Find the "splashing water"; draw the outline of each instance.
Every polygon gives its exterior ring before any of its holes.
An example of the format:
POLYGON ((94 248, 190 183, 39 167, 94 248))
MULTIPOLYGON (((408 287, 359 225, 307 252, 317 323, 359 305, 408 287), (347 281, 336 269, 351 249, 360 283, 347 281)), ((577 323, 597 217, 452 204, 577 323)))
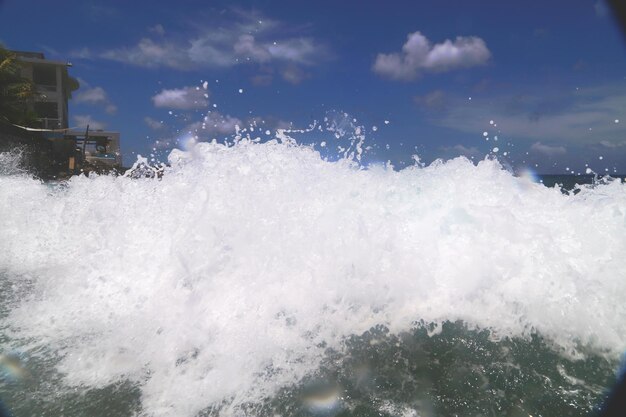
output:
POLYGON ((22 165, 23 153, 20 149, 15 149, 15 150, 4 152, 0 152, 0 176, 8 176, 13 175, 24 174, 25 170, 20 166, 22 165))
MULTIPOLYGON (((538 334, 561 355, 575 361, 590 351, 614 362, 626 345, 626 280, 626 185, 615 182, 568 195, 507 173, 494 159, 474 164, 463 158, 395 171, 381 167, 364 169, 352 160, 325 161, 316 150, 285 140, 257 143, 243 138, 231 146, 199 142, 185 151, 172 151, 162 180, 107 176, 75 177, 59 188, 21 176, 0 176, 0 273, 3 277, 1 326, 5 348, 19 349, 56 376, 60 384, 41 388, 56 392, 117 389, 125 384, 141 398, 134 412, 145 416, 246 415, 249 404, 262 404, 328 364, 330 351, 340 355, 356 339, 382 326, 387 337, 364 336, 366 346, 397 346, 388 335, 401 335, 425 323, 436 323, 429 334, 437 336, 442 323, 460 320, 470 329, 490 329, 490 342, 503 349, 497 340, 528 340, 538 334)), ((307 412, 341 409, 342 387, 306 398, 307 412)), ((384 415, 416 415, 412 407, 380 401, 376 409, 384 415)), ((366 370, 355 379, 361 387, 368 379, 366 370)))

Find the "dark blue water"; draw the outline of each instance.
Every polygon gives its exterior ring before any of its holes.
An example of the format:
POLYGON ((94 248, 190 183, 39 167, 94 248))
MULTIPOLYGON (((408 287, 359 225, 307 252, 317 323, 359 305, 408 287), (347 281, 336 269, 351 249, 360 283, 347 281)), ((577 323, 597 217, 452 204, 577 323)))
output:
POLYGON ((604 183, 615 180, 623 182, 626 178, 626 175, 615 175, 602 177, 595 175, 567 175, 546 174, 542 175, 538 175, 538 179, 547 187, 553 187, 557 186, 565 191, 573 191, 577 186, 590 185, 600 183, 604 183))

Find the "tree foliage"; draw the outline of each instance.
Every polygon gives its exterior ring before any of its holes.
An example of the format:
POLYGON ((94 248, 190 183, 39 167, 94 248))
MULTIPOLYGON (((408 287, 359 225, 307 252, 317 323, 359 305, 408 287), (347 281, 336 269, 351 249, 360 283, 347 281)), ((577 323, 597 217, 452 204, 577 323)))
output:
POLYGON ((8 50, 0 45, 0 119, 16 124, 26 126, 33 126, 36 121, 36 115, 32 109, 32 104, 38 93, 37 93, 34 83, 30 80, 21 76, 21 66, 17 58, 16 54, 8 50))

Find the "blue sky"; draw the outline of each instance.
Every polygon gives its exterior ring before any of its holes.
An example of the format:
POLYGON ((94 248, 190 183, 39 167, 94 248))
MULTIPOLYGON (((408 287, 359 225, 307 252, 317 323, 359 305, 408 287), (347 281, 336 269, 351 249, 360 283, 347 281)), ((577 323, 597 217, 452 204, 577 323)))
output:
MULTIPOLYGON (((327 1, 305 2, 281 1, 136 1, 62 1, 0 0, 0 40, 7 48, 44 52, 47 58, 72 61, 71 75, 80 79, 81 87, 70 102, 70 125, 100 127, 121 132, 126 165, 132 163, 137 153, 163 155, 191 132, 202 140, 228 137, 236 125, 258 124, 254 134, 282 127, 305 128, 315 121, 348 125, 354 119, 365 129, 370 161, 391 161, 397 167, 411 162, 416 152, 424 162, 462 154, 479 160, 491 152, 516 169, 530 167, 541 173, 584 172, 587 165, 597 172, 626 173, 626 45, 605 4, 596 0, 504 2, 500 1, 327 1)), ((299 137, 303 141, 326 141, 334 147, 332 132, 318 131, 299 137)))

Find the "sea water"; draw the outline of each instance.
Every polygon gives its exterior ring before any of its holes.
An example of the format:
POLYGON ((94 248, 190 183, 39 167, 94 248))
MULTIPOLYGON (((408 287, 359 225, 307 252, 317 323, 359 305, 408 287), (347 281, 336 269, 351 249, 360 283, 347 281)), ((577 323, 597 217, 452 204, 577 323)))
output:
POLYGON ((0 346, 4 365, 0 382, 0 397, 16 416, 480 416, 585 416, 594 410, 614 381, 619 359, 626 345, 626 185, 618 180, 568 194, 513 175, 492 158, 475 163, 463 158, 394 170, 384 164, 365 167, 345 158, 329 163, 313 148, 279 140, 260 143, 244 140, 235 144, 201 143, 171 153, 162 179, 107 176, 74 177, 62 184, 47 184, 10 169, 0 177, 0 346))

